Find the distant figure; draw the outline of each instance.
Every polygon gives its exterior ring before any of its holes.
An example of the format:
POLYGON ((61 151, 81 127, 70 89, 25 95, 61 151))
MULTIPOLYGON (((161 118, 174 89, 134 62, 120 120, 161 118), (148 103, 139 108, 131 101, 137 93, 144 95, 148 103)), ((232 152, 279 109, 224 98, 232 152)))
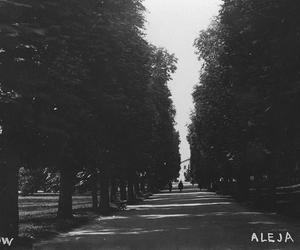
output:
POLYGON ((170 193, 172 190, 172 181, 169 181, 168 185, 169 191, 170 193))
POLYGON ((198 183, 198 187, 200 190, 201 192, 202 187, 200 183, 198 183))
POLYGON ((180 191, 181 192, 183 188, 183 184, 181 180, 178 185, 178 188, 180 191))

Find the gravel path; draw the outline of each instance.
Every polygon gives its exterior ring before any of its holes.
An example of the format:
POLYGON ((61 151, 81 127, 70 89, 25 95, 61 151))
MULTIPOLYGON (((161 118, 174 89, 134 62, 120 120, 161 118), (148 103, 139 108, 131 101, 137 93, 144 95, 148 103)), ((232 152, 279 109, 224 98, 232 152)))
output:
POLYGON ((300 228, 299 221, 291 220, 275 214, 253 211, 240 205, 227 196, 223 196, 208 192, 202 192, 191 187, 180 193, 176 190, 172 193, 164 192, 153 196, 139 205, 128 206, 127 210, 110 217, 100 217, 90 224, 66 234, 61 235, 52 240, 39 243, 34 249, 51 250, 58 249, 67 250, 114 249, 126 250, 187 249, 234 249, 238 250, 249 249, 300 249, 300 228), (282 234, 282 242, 278 243, 281 239, 282 234))

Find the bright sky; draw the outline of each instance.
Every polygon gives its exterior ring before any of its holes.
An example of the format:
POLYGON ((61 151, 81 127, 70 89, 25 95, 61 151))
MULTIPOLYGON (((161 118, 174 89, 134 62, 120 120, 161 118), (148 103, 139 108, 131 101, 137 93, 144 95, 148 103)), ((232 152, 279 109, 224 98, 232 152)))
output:
POLYGON ((198 82, 199 77, 199 73, 201 66, 197 59, 193 45, 194 40, 198 35, 200 30, 206 29, 213 17, 217 15, 222 0, 144 0, 144 4, 147 9, 146 18, 147 19, 146 30, 147 39, 152 43, 157 46, 166 48, 169 52, 174 53, 179 60, 177 72, 173 75, 173 80, 169 85, 173 96, 173 100, 177 111, 176 120, 181 140, 180 151, 182 160, 188 159, 190 155, 189 145, 186 139, 187 133, 187 126, 190 122, 189 116, 193 108, 192 95, 193 86, 198 82))

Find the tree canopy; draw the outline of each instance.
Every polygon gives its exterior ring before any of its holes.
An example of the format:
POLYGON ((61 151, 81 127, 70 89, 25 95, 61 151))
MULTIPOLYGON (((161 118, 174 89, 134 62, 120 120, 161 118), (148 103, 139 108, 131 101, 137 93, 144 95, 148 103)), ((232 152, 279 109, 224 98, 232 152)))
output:
POLYGON ((146 41, 143 33, 144 25, 144 8, 140 0, 119 1, 113 0, 93 0, 83 1, 75 0, 49 1, 23 0, 0 1, 1 24, 0 29, 0 83, 1 167, 3 171, 9 170, 6 175, 1 176, 1 194, 5 200, 0 206, 0 235, 17 234, 17 186, 16 172, 22 167, 21 177, 24 182, 34 180, 28 177, 28 173, 43 173, 44 168, 53 173, 59 172, 60 180, 60 194, 58 216, 62 218, 72 217, 72 193, 78 177, 90 179, 94 205, 104 210, 109 207, 109 188, 114 189, 116 183, 128 186, 128 200, 134 199, 146 184, 149 190, 157 189, 178 176, 180 162, 178 133, 174 128, 174 119, 175 113, 167 83, 176 69, 176 58, 164 49, 155 47, 146 41), (99 184, 101 193, 99 206, 97 199, 97 191, 99 184))
POLYGON ((204 63, 201 71, 200 82, 195 88, 193 95, 195 106, 190 127, 189 138, 192 154, 191 159, 194 178, 208 186, 212 186, 221 181, 227 183, 236 182, 241 190, 245 193, 250 184, 250 175, 257 186, 265 182, 272 186, 295 183, 299 182, 299 129, 300 121, 297 115, 299 111, 299 77, 298 62, 299 38, 298 13, 300 5, 289 1, 283 1, 225 0, 219 13, 209 28, 201 32, 195 43, 199 58, 204 63))

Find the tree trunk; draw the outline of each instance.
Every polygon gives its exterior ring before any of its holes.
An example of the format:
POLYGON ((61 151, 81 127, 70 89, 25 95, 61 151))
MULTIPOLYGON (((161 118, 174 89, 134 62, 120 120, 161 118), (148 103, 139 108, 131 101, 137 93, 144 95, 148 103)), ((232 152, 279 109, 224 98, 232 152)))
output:
POLYGON ((97 179, 98 179, 97 176, 97 169, 93 168, 92 170, 91 183, 92 200, 92 208, 95 212, 98 208, 98 196, 97 179))
POLYGON ((140 188, 140 183, 136 180, 134 183, 134 188, 136 196, 140 196, 141 195, 140 188))
POLYGON ((127 200, 127 199, 126 184, 124 180, 121 180, 120 183, 120 196, 121 200, 127 200))
POLYGON ((112 179, 111 184, 110 195, 110 199, 111 201, 115 201, 116 199, 117 189, 116 180, 114 179, 112 179))
POLYGON ((0 168, 1 172, 0 179, 0 200, 1 198, 0 205, 0 237, 7 237, 14 238, 18 236, 19 213, 18 212, 18 173, 17 160, 16 158, 8 159, 7 158, 6 162, 2 161, 0 168))
POLYGON ((249 187, 249 176, 248 171, 249 170, 245 169, 239 171, 239 176, 237 181, 238 189, 238 197, 237 195, 238 200, 243 201, 248 199, 249 187))
POLYGON ((156 178, 154 176, 150 176, 148 186, 148 191, 150 191, 152 193, 157 193, 158 189, 157 190, 157 185, 156 178))
POLYGON ((67 168, 62 168, 60 172, 60 187, 59 200, 57 217, 61 219, 68 219, 73 218, 72 209, 72 203, 73 183, 73 178, 74 178, 72 170, 67 168))
POLYGON ((100 178, 100 200, 99 209, 101 213, 108 213, 110 209, 109 201, 110 203, 109 196, 109 179, 108 177, 105 173, 101 173, 100 178))
POLYGON ((141 192, 144 194, 146 192, 145 185, 145 180, 146 179, 142 178, 140 184, 141 192))
POLYGON ((133 204, 136 200, 134 188, 134 183, 132 178, 129 178, 128 181, 128 203, 131 204, 129 203, 133 204))

